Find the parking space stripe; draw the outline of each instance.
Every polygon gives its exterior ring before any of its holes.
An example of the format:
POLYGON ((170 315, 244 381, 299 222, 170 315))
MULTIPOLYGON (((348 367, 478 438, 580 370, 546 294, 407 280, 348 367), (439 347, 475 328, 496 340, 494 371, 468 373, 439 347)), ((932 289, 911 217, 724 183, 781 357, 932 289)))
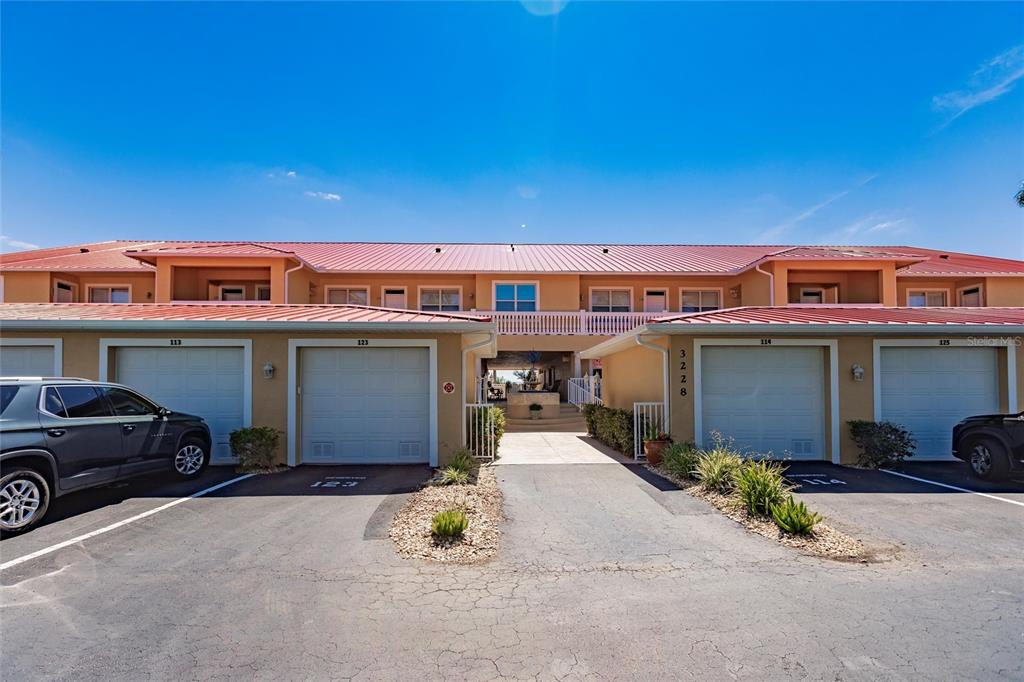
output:
POLYGON ((961 492, 968 493, 1024 507, 1024 502, 1009 499, 990 494, 972 490, 917 477, 889 470, 880 469, 882 472, 920 482, 961 492))
POLYGON ((0 564, 0 571, 5 570, 37 558, 106 533, 158 513, 192 499, 200 497, 251 477, 256 474, 245 474, 202 490, 185 497, 179 498, 155 508, 90 532, 0 564))

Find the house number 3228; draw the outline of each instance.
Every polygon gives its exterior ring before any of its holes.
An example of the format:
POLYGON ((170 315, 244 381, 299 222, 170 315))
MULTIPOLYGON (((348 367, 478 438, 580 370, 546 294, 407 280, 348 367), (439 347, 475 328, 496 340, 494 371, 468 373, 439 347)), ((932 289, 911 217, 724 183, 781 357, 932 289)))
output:
POLYGON ((685 385, 687 383, 687 375, 682 373, 687 369, 686 353, 685 349, 680 349, 679 354, 680 383, 684 385, 680 387, 679 394, 680 396, 684 397, 688 395, 688 391, 685 385))

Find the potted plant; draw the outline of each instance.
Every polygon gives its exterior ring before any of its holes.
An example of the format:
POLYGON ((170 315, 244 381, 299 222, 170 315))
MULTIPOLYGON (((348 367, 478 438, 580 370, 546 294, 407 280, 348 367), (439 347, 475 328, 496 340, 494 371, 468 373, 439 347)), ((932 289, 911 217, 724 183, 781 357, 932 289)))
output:
POLYGON ((644 452, 648 463, 657 466, 662 462, 663 456, 663 452, 672 442, 670 435, 660 429, 660 425, 655 422, 648 424, 645 429, 644 444, 644 452))
POLYGON ((530 419, 536 420, 540 418, 541 413, 543 409, 543 405, 536 403, 529 404, 530 419))

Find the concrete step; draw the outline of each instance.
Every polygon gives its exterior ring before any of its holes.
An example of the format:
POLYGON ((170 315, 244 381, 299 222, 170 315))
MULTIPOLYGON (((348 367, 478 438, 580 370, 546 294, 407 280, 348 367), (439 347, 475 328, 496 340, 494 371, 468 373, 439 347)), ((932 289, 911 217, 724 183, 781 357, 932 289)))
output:
POLYGON ((506 433, 586 433, 586 424, 581 424, 570 423, 560 424, 552 424, 552 420, 544 420, 543 422, 539 420, 523 424, 506 425, 506 433))

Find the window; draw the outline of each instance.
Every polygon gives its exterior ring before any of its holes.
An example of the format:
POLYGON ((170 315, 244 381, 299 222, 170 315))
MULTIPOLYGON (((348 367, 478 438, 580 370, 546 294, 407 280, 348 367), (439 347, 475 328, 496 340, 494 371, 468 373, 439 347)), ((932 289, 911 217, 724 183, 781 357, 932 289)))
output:
POLYGON ((63 403, 55 387, 48 387, 45 392, 44 401, 44 410, 51 414, 62 417, 67 417, 63 403))
POLYGON ((721 300, 721 295, 719 291, 715 290, 683 290, 681 293, 681 312, 702 312, 720 309, 721 300))
POLYGON ((59 303, 69 303, 75 301, 75 285, 65 282, 57 281, 54 286, 54 292, 53 301, 59 303))
POLYGON ((245 300, 245 294, 244 287, 240 286, 220 286, 220 301, 241 301, 245 300))
POLYGON ((326 290, 326 301, 329 304, 344 305, 368 305, 368 290, 364 288, 340 287, 328 287, 326 290))
POLYGON ((800 291, 799 303, 804 304, 820 304, 824 303, 824 289, 820 288, 801 288, 800 291))
POLYGON ((256 285, 255 291, 256 293, 256 300, 269 302, 271 299, 271 289, 270 285, 256 285))
POLYGON ((392 308, 405 309, 407 305, 406 289, 403 287, 387 287, 383 289, 382 302, 383 307, 392 308))
POLYGON ((644 298, 644 311, 656 313, 668 311, 668 295, 666 290, 646 290, 644 298))
POLYGON ((0 416, 4 413, 22 387, 19 385, 10 384, 6 385, 0 386, 0 416))
POLYGON ((104 391, 112 406, 115 415, 120 416, 136 416, 155 415, 158 411, 158 407, 152 403, 138 395, 124 389, 116 388, 105 388, 104 391))
MULTIPOLYGON (((109 407, 105 399, 97 389, 91 386, 62 386, 55 390, 61 405, 60 409, 64 412, 51 412, 59 416, 70 418, 87 418, 112 416, 109 407)), ((48 392, 46 405, 48 412, 51 404, 48 392)), ((49 388, 48 391, 55 389, 49 388)))
POLYGON ((967 307, 979 307, 983 305, 982 300, 982 293, 980 285, 961 289, 958 292, 959 305, 967 307))
POLYGON ((945 306, 947 292, 942 290, 930 291, 922 290, 918 291, 910 290, 907 295, 907 304, 911 307, 924 307, 945 306))
POLYGON ((461 308, 461 290, 456 288, 422 288, 420 291, 420 309, 427 311, 459 311, 461 308))
POLYGON ((591 311, 596 312, 631 312, 631 298, 632 292, 628 289, 591 289, 591 311))
POLYGON ((104 286, 100 287, 88 287, 88 297, 90 303, 130 303, 130 291, 128 287, 113 287, 104 286))
POLYGON ((495 283, 495 311, 510 311, 533 312, 537 310, 537 285, 532 283, 517 284, 513 283, 495 283))

